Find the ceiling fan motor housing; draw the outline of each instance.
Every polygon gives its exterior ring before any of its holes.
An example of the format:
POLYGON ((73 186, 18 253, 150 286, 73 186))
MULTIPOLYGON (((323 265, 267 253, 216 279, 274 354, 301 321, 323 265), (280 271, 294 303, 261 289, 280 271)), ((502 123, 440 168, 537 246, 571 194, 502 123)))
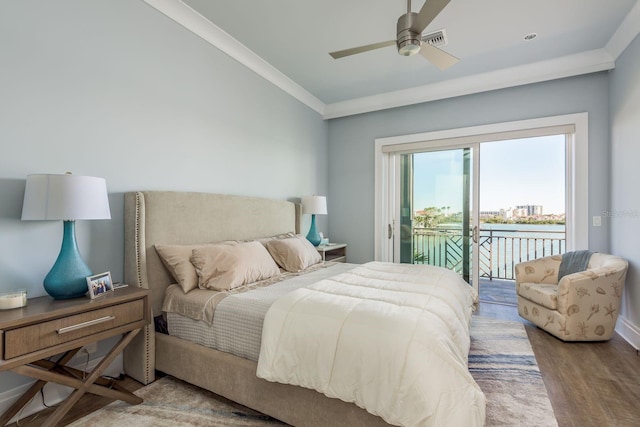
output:
POLYGON ((410 12, 399 17, 397 24, 397 47, 399 55, 408 56, 416 55, 420 49, 422 41, 421 40, 421 34, 411 30, 414 19, 419 15, 414 12, 410 12))

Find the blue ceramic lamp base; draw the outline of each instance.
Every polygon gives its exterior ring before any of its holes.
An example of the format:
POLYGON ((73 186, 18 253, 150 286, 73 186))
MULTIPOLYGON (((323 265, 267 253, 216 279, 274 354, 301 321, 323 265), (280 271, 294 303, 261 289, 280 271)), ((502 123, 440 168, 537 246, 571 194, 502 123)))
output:
POLYGON ((63 240, 60 252, 56 261, 52 268, 45 278, 43 284, 46 292, 55 299, 67 299, 81 297, 85 295, 88 290, 86 277, 93 274, 91 270, 84 261, 79 252, 75 235, 75 221, 64 221, 63 226, 63 240))
POLYGON ((317 216, 314 214, 312 214, 311 222, 311 226, 309 231, 306 237, 308 241, 314 245, 314 246, 318 246, 319 245, 321 241, 321 237, 318 232, 316 228, 315 217, 317 216))

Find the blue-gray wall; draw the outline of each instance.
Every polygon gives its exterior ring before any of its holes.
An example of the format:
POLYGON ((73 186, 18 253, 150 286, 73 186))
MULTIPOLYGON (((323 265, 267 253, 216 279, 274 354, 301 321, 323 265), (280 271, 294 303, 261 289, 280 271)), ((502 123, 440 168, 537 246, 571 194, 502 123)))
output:
MULTIPOLYGON (((593 74, 448 99, 388 110, 331 120, 329 124, 329 177, 330 213, 329 235, 332 240, 348 243, 348 261, 359 263, 372 260, 374 256, 374 142, 375 138, 410 134, 584 112, 589 112, 589 213, 579 213, 591 216, 601 213, 608 205, 609 179, 609 138, 608 73, 593 74)), ((609 248, 608 233, 608 224, 604 223, 602 227, 590 227, 589 245, 592 250, 607 252, 609 248)))
MULTIPOLYGON (((329 216, 318 218, 332 240, 348 242, 350 262, 363 262, 373 259, 374 185, 374 138, 589 111, 589 217, 606 211, 635 212, 640 209, 636 181, 640 175, 632 160, 639 158, 640 112, 640 48, 638 40, 622 55, 612 76, 602 73, 501 90, 333 120, 324 123, 320 116, 141 1, 123 0, 96 1, 66 0, 52 2, 24 0, 0 2, 0 196, 0 291, 19 287, 28 289, 31 297, 43 294, 40 282, 56 258, 61 238, 61 223, 20 222, 25 176, 31 173, 74 173, 106 177, 110 195, 113 220, 78 223, 80 249, 95 272, 110 270, 117 281, 123 278, 122 192, 144 189, 204 191, 292 199, 313 193, 328 195, 329 216)), ((639 278, 636 271, 640 258, 634 236, 640 233, 640 220, 632 215, 605 219, 603 227, 590 229, 590 248, 617 253, 633 262, 626 292, 626 316, 636 325, 640 324, 639 278)), ((1 373, 0 393, 25 382, 24 378, 1 373)))
POLYGON ((624 334, 636 347, 640 347, 640 341, 637 337, 640 331, 640 246, 637 241, 640 236, 640 191, 638 187, 640 180, 640 169, 637 164, 640 157, 640 37, 637 37, 616 61, 616 68, 611 74, 610 80, 611 130, 611 193, 609 213, 605 220, 610 223, 610 236, 612 252, 628 260, 630 265, 624 293, 622 316, 626 321, 624 334))
MULTIPOLYGON (((0 292, 17 288, 27 288, 30 298, 44 294, 41 283, 60 250, 62 222, 20 222, 25 177, 30 173, 72 173, 105 177, 110 195, 112 221, 79 221, 77 232, 81 252, 95 273, 110 270, 115 280, 123 280, 123 192, 135 190, 183 190, 227 193, 289 199, 327 192, 327 124, 318 114, 141 1, 125 0, 92 1, 80 0, 43 1, 23 0, 0 2, 0 215, 0 292)), ((0 393, 27 380, 3 372, 0 376, 0 393)), ((327 217, 321 217, 320 228, 326 230, 327 217)))

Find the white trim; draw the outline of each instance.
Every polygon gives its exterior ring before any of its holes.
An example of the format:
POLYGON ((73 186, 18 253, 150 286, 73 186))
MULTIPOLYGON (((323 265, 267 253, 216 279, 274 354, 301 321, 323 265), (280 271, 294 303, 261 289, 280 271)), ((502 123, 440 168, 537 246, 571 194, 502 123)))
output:
POLYGON ((472 287, 479 293, 480 259, 480 241, 479 236, 480 206, 479 202, 480 198, 480 182, 479 177, 481 172, 480 163, 480 143, 471 144, 472 150, 472 195, 472 223, 478 227, 478 240, 473 240, 473 229, 472 232, 472 252, 471 265, 472 269, 471 274, 472 287))
MULTIPOLYGON (((388 231, 388 221, 389 215, 386 211, 390 205, 390 201, 395 199, 394 188, 391 188, 389 178, 390 174, 395 174, 396 168, 389 156, 382 156, 381 146, 377 139, 375 143, 376 148, 375 163, 375 183, 374 206, 384 206, 386 210, 378 209, 374 209, 374 220, 375 228, 374 233, 376 241, 374 248, 374 260, 379 261, 392 259, 393 255, 393 239, 388 239, 386 246, 380 243, 381 237, 386 235, 388 231), (381 191, 384 187, 385 191, 381 191)), ((392 227, 393 233, 397 231, 392 227)))
POLYGON ((325 104, 313 95, 235 39, 230 35, 180 0, 143 0, 148 4, 242 64, 293 97, 322 115, 325 109, 325 104))
POLYGON ((566 205, 574 214, 567 231, 567 250, 587 249, 589 242, 588 176, 588 112, 566 115, 540 118, 478 126, 375 139, 375 202, 374 249, 375 259, 382 261, 388 259, 383 257, 387 254, 383 246, 380 232, 393 218, 393 212, 389 212, 388 205, 380 204, 388 199, 386 184, 381 177, 388 177, 389 158, 393 155, 383 152, 383 147, 387 145, 408 144, 419 142, 473 136, 472 135, 506 132, 527 129, 543 128, 552 126, 575 125, 574 139, 567 154, 573 165, 568 176, 571 187, 567 189, 567 196, 571 202, 566 205))
MULTIPOLYGON (((455 147, 464 148, 478 143, 511 140, 532 137, 537 137, 564 134, 571 134, 575 132, 575 125, 562 125, 560 126, 554 126, 530 128, 500 132, 493 132, 471 135, 461 136, 443 139, 447 147, 455 147)), ((412 152, 424 150, 431 150, 438 140, 432 138, 431 140, 415 142, 403 142, 399 144, 387 144, 382 147, 383 152, 412 152)))
POLYGON ((449 80, 422 86, 334 103, 326 104, 203 16, 180 0, 142 0, 222 51, 273 84, 323 116, 325 120, 466 95, 608 70, 614 69, 616 59, 640 31, 640 2, 636 3, 604 48, 588 51, 566 56, 449 80))
POLYGON ((589 249, 590 218, 588 201, 589 189, 588 161, 589 145, 588 120, 588 113, 585 112, 576 114, 556 117, 556 119, 565 120, 575 125, 574 141, 571 145, 572 149, 573 163, 571 173, 573 211, 570 223, 570 227, 567 228, 569 237, 567 241, 567 250, 589 249))
MULTIPOLYGON (((577 190, 574 179, 571 178, 574 176, 575 169, 574 165, 577 160, 575 156, 576 151, 575 146, 577 138, 575 136, 575 129, 572 135, 567 134, 565 138, 565 211, 565 218, 572 218, 568 225, 573 225, 575 220, 575 213, 578 212, 574 203, 574 194, 580 194, 577 190)), ((566 250, 569 251, 576 247, 575 239, 577 227, 570 227, 565 227, 566 250)), ((587 246, 580 249, 587 249, 587 246)))
POLYGON ((324 119, 330 119, 432 101, 534 83, 613 69, 615 65, 615 59, 604 48, 558 58, 494 71, 445 81, 428 85, 355 99, 326 105, 324 119))
POLYGON ((640 329, 631 322, 626 318, 619 315, 615 331, 624 339, 638 351, 640 348, 640 329))
POLYGON ((388 213, 391 219, 390 223, 393 225, 393 232, 391 238, 387 237, 389 241, 389 247, 392 251, 384 261, 400 263, 401 239, 398 237, 401 236, 401 216, 399 213, 401 209, 402 179, 401 174, 403 170, 402 166, 402 158, 398 155, 393 155, 389 157, 389 165, 393 167, 393 173, 394 179, 388 186, 390 193, 385 197, 388 201, 388 213))
POLYGON ((640 32, 640 1, 638 1, 624 19, 619 27, 610 39, 605 47, 606 50, 616 59, 621 55, 626 48, 635 38, 640 32))

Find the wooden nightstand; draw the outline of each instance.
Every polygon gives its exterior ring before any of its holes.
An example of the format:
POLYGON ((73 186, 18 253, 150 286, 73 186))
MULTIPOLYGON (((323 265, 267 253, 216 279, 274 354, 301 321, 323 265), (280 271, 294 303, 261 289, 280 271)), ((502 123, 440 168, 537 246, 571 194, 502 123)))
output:
POLYGON ((88 392, 133 404, 140 404, 143 400, 122 388, 112 381, 101 377, 101 374, 142 328, 150 322, 149 290, 130 286, 117 289, 113 292, 93 300, 82 298, 66 300, 54 300, 48 297, 29 299, 27 307, 0 312, 0 371, 6 370, 38 379, 0 418, 0 426, 3 426, 49 382, 76 388, 45 422, 43 426, 55 426, 84 393, 88 392), (122 337, 90 373, 65 366, 83 346, 121 334, 122 337), (62 356, 55 362, 46 359, 58 354, 62 356))
POLYGON ((316 248, 322 256, 323 261, 343 262, 344 263, 346 262, 346 258, 347 244, 339 243, 329 243, 331 244, 317 246, 316 248))

